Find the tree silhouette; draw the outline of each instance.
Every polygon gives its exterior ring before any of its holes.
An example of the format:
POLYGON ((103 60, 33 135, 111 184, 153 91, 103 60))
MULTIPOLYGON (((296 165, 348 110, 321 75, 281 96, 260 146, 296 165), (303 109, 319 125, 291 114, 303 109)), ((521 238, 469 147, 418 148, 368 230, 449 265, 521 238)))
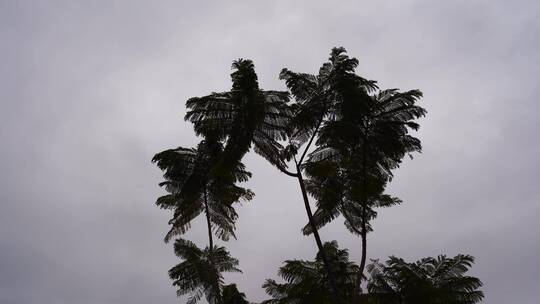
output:
MULTIPOLYGON (((196 133, 205 137, 196 150, 181 148, 167 150, 156 155, 153 160, 163 170, 166 181, 161 184, 170 194, 158 198, 157 206, 174 210, 174 215, 170 222, 172 227, 164 240, 169 241, 173 236, 185 233, 190 226, 191 221, 203 211, 206 216, 208 229, 209 247, 203 251, 210 266, 214 262, 212 258, 218 258, 215 262, 214 272, 213 277, 219 277, 218 265, 220 256, 215 257, 214 248, 223 248, 214 246, 212 232, 225 241, 231 236, 235 237, 234 232, 237 214, 231 204, 242 199, 249 200, 254 196, 252 192, 236 185, 237 181, 244 182, 251 176, 240 161, 253 144, 256 152, 278 167, 286 166, 280 157, 281 146, 277 141, 286 137, 285 128, 288 118, 288 92, 264 91, 259 89, 253 63, 249 60, 239 60, 233 63, 234 72, 230 75, 233 83, 231 92, 213 93, 207 96, 191 98, 185 103, 189 110, 184 118, 192 122, 196 133)), ((208 299, 221 304, 220 286, 215 279, 205 282, 200 289, 181 289, 183 277, 173 275, 181 271, 184 264, 180 264, 170 272, 171 278, 175 279, 175 285, 179 286, 179 292, 194 292, 193 301, 197 301, 204 289, 208 299), (206 284, 211 281, 211 290, 206 284)))
POLYGON ((185 116, 185 119, 193 123, 196 134, 206 136, 211 134, 221 140, 226 140, 224 153, 214 169, 218 173, 225 175, 231 170, 230 166, 240 161, 253 145, 254 151, 265 158, 272 164, 281 168, 286 166, 280 156, 281 146, 277 141, 286 139, 286 128, 290 115, 287 104, 289 97, 288 92, 274 91, 265 91, 260 89, 255 71, 253 61, 240 59, 233 62, 232 67, 234 71, 231 75, 232 83, 231 91, 211 94, 203 97, 195 97, 188 100, 185 105, 190 109, 185 116))
POLYGON ((174 246, 174 252, 184 261, 169 270, 169 276, 173 281, 173 285, 177 287, 177 292, 178 296, 190 294, 187 304, 194 304, 204 296, 209 304, 218 304, 222 303, 223 278, 222 272, 242 272, 237 268, 238 260, 231 257, 224 247, 207 247, 202 250, 193 243, 187 240, 181 239, 176 239, 174 246))
POLYGON ((169 194, 159 197, 156 203, 159 207, 166 209, 172 209, 174 214, 169 223, 172 227, 165 237, 166 242, 176 235, 185 233, 190 227, 192 220, 204 212, 207 218, 210 248, 213 247, 212 229, 222 240, 228 240, 230 236, 235 237, 234 231, 235 227, 234 223, 237 218, 237 214, 232 204, 241 200, 250 200, 254 194, 249 190, 235 185, 234 181, 246 182, 251 175, 240 162, 236 162, 230 173, 234 180, 222 178, 211 173, 212 169, 220 159, 223 152, 223 144, 214 140, 205 139, 201 142, 196 149, 179 147, 179 148, 166 150, 155 155, 152 161, 156 163, 158 167, 164 171, 165 182, 160 183, 169 194))
POLYGON ((249 304, 244 293, 240 292, 237 288, 236 284, 231 284, 223 286, 222 296, 223 300, 223 304, 249 304))
MULTIPOLYGON (((314 261, 298 260, 291 260, 285 261, 285 265, 279 269, 279 275, 287 282, 279 283, 270 279, 265 282, 263 286, 272 299, 264 301, 263 304, 287 304, 291 303, 302 304, 317 304, 336 303, 335 296, 331 293, 328 285, 329 281, 327 277, 328 275, 323 262, 321 252, 319 252, 314 261)), ((337 279, 336 283, 337 287, 340 291, 340 301, 344 301, 353 291, 355 287, 355 277, 358 270, 358 266, 349 260, 349 255, 347 250, 339 249, 336 241, 325 243, 323 249, 329 260, 331 268, 337 279)))
POLYGON ((233 205, 242 200, 251 200, 254 194, 236 183, 247 181, 251 176, 241 161, 251 148, 282 172, 298 181, 308 220, 301 232, 313 235, 319 250, 314 261, 288 260, 278 273, 286 283, 267 280, 263 286, 272 299, 262 302, 266 304, 371 303, 380 304, 395 303, 472 304, 481 301, 483 293, 477 290, 482 284, 479 279, 464 275, 475 259, 469 256, 426 258, 413 264, 392 256, 384 265, 374 261, 369 267, 368 294, 360 294, 367 256, 367 233, 372 231, 371 221, 377 216, 377 208, 397 205, 402 201, 385 193, 385 189, 405 156, 422 150, 420 140, 409 134, 420 127, 416 120, 425 115, 426 110, 416 104, 423 94, 418 90, 401 92, 397 89, 379 90, 377 84, 356 74, 358 60, 347 55, 344 48, 333 48, 327 62, 321 66, 317 75, 296 73, 284 68, 280 74, 294 98, 292 103, 287 92, 260 89, 252 60, 240 59, 232 63, 232 87, 230 91, 191 98, 186 103, 188 110, 184 119, 192 123, 196 134, 204 138, 196 148, 180 148, 166 150, 155 155, 153 160, 164 173, 165 181, 159 184, 169 193, 157 199, 158 207, 172 210, 171 228, 165 238, 165 242, 186 232, 195 218, 204 212, 208 231, 208 246, 201 250, 192 242, 179 238, 174 245, 175 252, 183 261, 168 272, 180 295, 190 294, 188 304, 194 304, 204 296, 210 304, 246 304, 245 295, 238 290, 235 284, 224 285, 222 273, 238 270, 238 260, 231 257, 225 248, 214 245, 214 234, 224 242, 235 236, 235 222, 238 216, 233 205), (336 241, 323 243, 317 230, 342 215, 346 228, 361 238, 362 250, 359 266, 349 260, 348 250, 339 249, 336 241), (316 212, 312 212, 309 195, 316 200, 316 212))
MULTIPOLYGON (((300 172, 293 174, 287 170, 286 160, 291 160, 284 157, 283 148, 277 141, 287 139, 291 129, 291 109, 287 104, 289 100, 289 92, 271 91, 264 91, 259 88, 256 75, 252 61, 240 59, 234 62, 232 66, 235 71, 231 74, 233 84, 231 92, 213 93, 207 96, 192 98, 185 104, 190 109, 184 119, 191 121, 197 134, 205 136, 211 134, 221 140, 227 140, 223 156, 213 170, 222 176, 227 176, 229 169, 229 164, 240 160, 253 144, 255 148, 254 150, 283 172, 299 179, 300 184, 308 217, 311 218, 311 212, 302 177, 300 172)), ((334 276, 329 272, 332 287, 337 297, 334 276)), ((317 232, 315 236, 319 250, 322 249, 322 242, 317 232)), ((323 252, 323 261, 326 259, 323 252)), ((297 165, 297 170, 301 163, 297 165)))
POLYGON ((254 196, 251 191, 235 185, 233 181, 245 181, 250 177, 250 173, 245 171, 243 163, 237 162, 228 176, 233 178, 224 178, 214 175, 212 169, 219 160, 223 152, 223 147, 220 142, 210 139, 204 139, 196 149, 179 148, 166 150, 155 155, 153 160, 164 173, 165 181, 160 184, 170 193, 159 198, 156 203, 161 208, 172 209, 174 214, 169 223, 172 227, 165 237, 166 242, 175 236, 186 232, 190 227, 192 220, 202 213, 205 214, 207 225, 209 246, 202 250, 189 241, 180 239, 175 242, 175 253, 185 260, 169 271, 169 275, 174 281, 173 285, 178 286, 178 295, 192 293, 188 303, 196 303, 204 294, 210 304, 221 303, 221 296, 222 280, 221 271, 237 271, 238 261, 230 257, 224 247, 215 247, 213 241, 213 233, 223 240, 228 240, 230 236, 234 237, 235 221, 238 216, 232 204, 242 199, 249 200, 254 196))
MULTIPOLYGON (((322 75, 332 75, 327 77, 328 85, 318 85, 325 89, 324 93, 315 96, 330 96, 316 112, 324 114, 325 119, 320 119, 315 128, 318 133, 315 150, 310 153, 304 167, 310 180, 307 187, 310 193, 317 198, 317 210, 314 217, 303 230, 304 234, 316 233, 316 228, 320 228, 341 214, 345 217, 345 224, 350 231, 361 236, 362 242, 362 254, 358 278, 358 291, 366 261, 367 234, 370 229, 369 221, 377 215, 373 207, 385 207, 397 204, 401 200, 383 194, 386 184, 392 177, 392 170, 397 168, 405 155, 421 149, 420 141, 407 133, 410 128, 415 130, 420 126, 413 120, 425 114, 425 110, 414 103, 422 96, 420 91, 414 90, 401 93, 396 89, 381 91, 377 94, 369 94, 375 89, 375 83, 366 80, 354 73, 359 61, 348 57, 343 48, 334 48, 329 61, 321 70, 328 70, 322 75)), ((306 81, 301 82, 302 86, 296 84, 298 79, 314 79, 313 76, 301 76, 286 71, 289 82, 295 81, 290 87, 293 95, 302 97, 306 81)), ((316 135, 313 131, 310 143, 316 135)), ((317 105, 322 103, 312 102, 317 105)), ((317 101, 323 98, 317 97, 317 101)))
POLYGON ((374 81, 367 80, 355 74, 354 69, 357 64, 356 59, 351 59, 342 54, 346 51, 342 48, 334 48, 330 55, 329 61, 320 67, 318 75, 314 75, 303 73, 296 73, 284 68, 280 75, 296 100, 290 107, 293 114, 288 126, 288 138, 289 144, 283 152, 283 160, 293 160, 296 168, 295 174, 282 169, 286 174, 297 178, 301 191, 308 219, 309 231, 313 233, 323 262, 327 271, 331 286, 337 298, 339 298, 335 283, 336 279, 328 266, 328 259, 323 249, 323 244, 318 232, 319 225, 314 220, 309 201, 306 182, 303 175, 305 157, 310 149, 322 126, 335 115, 335 106, 340 103, 341 97, 336 89, 340 79, 353 79, 364 91, 372 91, 377 87, 374 81), (304 151, 298 156, 301 149, 304 151))
POLYGON ((475 259, 471 256, 459 254, 451 259, 442 254, 436 258, 425 258, 413 263, 407 263, 403 259, 391 256, 383 265, 376 260, 367 267, 370 277, 368 283, 369 297, 371 302, 379 304, 472 304, 480 302, 484 297, 483 292, 477 289, 483 285, 479 279, 464 275, 472 265, 475 259))

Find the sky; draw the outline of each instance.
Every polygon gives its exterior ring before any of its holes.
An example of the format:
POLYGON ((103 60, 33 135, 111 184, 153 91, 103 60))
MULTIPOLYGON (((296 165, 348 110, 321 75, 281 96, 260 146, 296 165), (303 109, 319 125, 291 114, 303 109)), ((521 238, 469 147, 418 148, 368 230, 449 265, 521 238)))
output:
MULTIPOLYGON (((360 61, 358 73, 366 78, 378 80, 381 88, 420 89, 425 94, 420 104, 428 111, 417 134, 423 144, 423 152, 404 162, 386 191, 403 199, 403 205, 381 210, 368 239, 368 257, 382 259, 392 254, 410 261, 431 255, 465 253, 477 257, 471 273, 484 281, 485 304, 537 303, 540 245, 537 222, 540 211, 539 178, 540 160, 539 124, 540 66, 540 2, 534 1, 336 1, 0 1, 0 304, 46 304, 185 303, 177 298, 166 271, 178 262, 171 245, 163 242, 170 214, 154 205, 156 198, 165 193, 158 186, 162 173, 149 161, 156 152, 179 146, 195 146, 199 140, 183 117, 187 98, 230 89, 231 61, 240 58, 253 59, 263 89, 285 90, 285 85, 277 76, 284 66, 294 71, 316 73, 334 46, 343 46, 360 61)), ((225 276, 256 302, 267 298, 261 286, 267 278, 275 278, 283 260, 296 258, 311 259, 316 251, 314 240, 299 233, 306 220, 297 181, 282 174, 252 152, 244 160, 254 177, 246 184, 257 196, 238 208, 237 238, 225 245, 239 261, 243 273, 225 276)), ((323 240, 338 240, 339 246, 349 248, 352 260, 360 261, 360 241, 345 230, 342 218, 321 230, 323 240)), ((205 246, 206 230, 201 218, 185 237, 205 246)))

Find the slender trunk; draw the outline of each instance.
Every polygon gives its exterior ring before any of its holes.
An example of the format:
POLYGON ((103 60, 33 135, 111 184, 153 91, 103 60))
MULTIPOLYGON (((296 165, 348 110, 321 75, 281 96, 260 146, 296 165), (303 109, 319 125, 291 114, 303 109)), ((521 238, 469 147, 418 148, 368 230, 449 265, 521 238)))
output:
POLYGON ((213 237, 210 219, 208 203, 207 198, 207 192, 205 187, 204 192, 204 201, 205 211, 207 223, 208 230, 209 244, 210 252, 212 252, 213 248, 213 237))
POLYGON ((295 174, 281 169, 280 170, 286 174, 297 178, 299 183, 309 223, 316 242, 317 246, 322 258, 324 268, 328 276, 331 290, 335 299, 335 303, 342 303, 337 287, 335 275, 330 266, 330 263, 327 255, 324 250, 322 242, 313 218, 313 214, 310 205, 304 181, 300 167, 310 147, 313 142, 322 123, 323 119, 321 117, 310 139, 301 156, 298 162, 294 156, 297 172, 295 174))
POLYGON ((367 141, 364 136, 364 140, 362 150, 362 173, 363 193, 362 204, 363 204, 361 213, 362 221, 361 234, 360 232, 362 246, 361 259, 358 273, 357 274, 355 290, 353 296, 353 302, 356 303, 360 299, 361 291, 361 286, 363 277, 363 273, 365 268, 367 253, 367 219, 366 208, 368 208, 367 194, 366 191, 367 185, 366 181, 367 177, 366 160, 366 150, 367 141))
POLYGON ((360 298, 361 294, 361 285, 366 262, 367 250, 367 230, 366 219, 365 208, 362 211, 362 225, 360 233, 362 246, 361 257, 359 268, 356 279, 356 283, 355 288, 353 294, 353 303, 359 303, 360 298))
POLYGON ((367 141, 364 136, 364 141, 362 149, 362 167, 363 173, 362 171, 363 177, 363 203, 364 205, 362 209, 362 232, 361 236, 362 242, 362 254, 360 267, 358 276, 357 281, 358 288, 361 289, 362 278, 365 266, 367 250, 366 246, 367 246, 367 220, 366 208, 368 208, 368 202, 366 190, 367 186, 366 179, 367 181, 366 156, 366 149, 367 141))
POLYGON ((327 272, 330 285, 333 294, 336 300, 339 304, 341 302, 337 288, 335 276, 330 266, 329 260, 325 251, 324 250, 322 242, 313 218, 313 214, 310 207, 309 200, 300 168, 299 168, 297 164, 297 175, 303 198, 306 211, 311 228, 318 248, 322 258, 324 267, 326 272, 327 272))
MULTIPOLYGON (((204 192, 204 204, 207 223, 208 230, 209 244, 209 262, 216 272, 217 276, 217 269, 215 269, 214 263, 212 259, 213 249, 213 239, 212 228, 210 218, 208 202, 207 195, 207 191, 205 187, 204 192)), ((216 278, 214 289, 215 287, 217 294, 217 300, 216 304, 221 302, 221 293, 219 284, 219 280, 216 276, 216 278)))
POLYGON ((359 271, 357 277, 357 286, 359 292, 361 289, 361 285, 366 262, 367 248, 367 233, 365 221, 365 214, 362 221, 363 222, 362 227, 361 235, 362 247, 362 254, 361 258, 359 271))

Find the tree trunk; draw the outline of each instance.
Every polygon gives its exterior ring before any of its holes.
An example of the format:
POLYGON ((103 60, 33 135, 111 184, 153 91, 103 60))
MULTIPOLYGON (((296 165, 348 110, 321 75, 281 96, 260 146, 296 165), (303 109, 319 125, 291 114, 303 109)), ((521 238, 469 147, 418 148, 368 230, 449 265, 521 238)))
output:
POLYGON ((330 266, 329 260, 325 251, 324 250, 322 242, 316 226, 313 219, 313 214, 310 206, 308 197, 303 178, 300 169, 297 165, 297 175, 301 190, 308 219, 318 248, 322 258, 324 267, 327 273, 331 289, 333 294, 336 299, 336 302, 341 303, 341 302, 337 288, 335 276, 330 266))
POLYGON ((207 223, 208 230, 209 244, 210 252, 212 252, 213 248, 213 238, 211 225, 209 211, 208 203, 207 198, 207 192, 205 187, 204 194, 204 201, 205 211, 207 223))
POLYGON ((357 272, 356 284, 355 289, 353 295, 353 303, 359 303, 361 292, 361 286, 363 274, 365 268, 367 252, 367 228, 366 221, 365 210, 363 210, 362 215, 362 229, 360 233, 362 245, 361 259, 358 274, 357 272))
MULTIPOLYGON (((214 263, 212 259, 213 249, 213 239, 212 228, 210 219, 209 208, 208 206, 207 191, 205 187, 204 192, 204 204, 207 223, 208 230, 209 244, 209 261, 210 263, 217 275, 217 270, 214 265, 214 263)), ((218 278, 216 276, 216 280, 214 284, 214 288, 216 289, 217 295, 216 303, 213 304, 217 304, 222 303, 220 286, 218 278)))
POLYGON ((361 258, 359 269, 357 276, 355 289, 353 297, 353 302, 357 302, 360 297, 361 293, 361 286, 362 282, 363 274, 365 268, 367 252, 367 218, 366 209, 368 206, 367 195, 366 191, 367 185, 366 181, 367 177, 366 158, 366 151, 365 145, 367 145, 367 141, 364 135, 364 140, 362 150, 362 159, 363 199, 363 204, 361 214, 362 219, 361 238, 362 247, 361 258))
POLYGON ((363 224, 361 237, 362 243, 362 254, 361 259, 360 266, 357 278, 357 285, 359 292, 361 288, 362 279, 365 266, 366 262, 367 248, 367 234, 365 222, 363 224))
POLYGON ((297 161, 295 155, 294 159, 296 166, 297 174, 291 174, 285 171, 283 172, 288 175, 297 177, 301 190, 305 208, 308 216, 308 220, 312 230, 319 251, 323 260, 324 268, 327 274, 330 285, 331 291, 337 303, 342 303, 338 289, 337 290, 336 278, 330 266, 330 263, 327 255, 324 250, 322 242, 313 218, 313 214, 310 205, 301 169, 300 167, 323 121, 323 118, 321 117, 310 139, 301 156, 300 161, 297 161))

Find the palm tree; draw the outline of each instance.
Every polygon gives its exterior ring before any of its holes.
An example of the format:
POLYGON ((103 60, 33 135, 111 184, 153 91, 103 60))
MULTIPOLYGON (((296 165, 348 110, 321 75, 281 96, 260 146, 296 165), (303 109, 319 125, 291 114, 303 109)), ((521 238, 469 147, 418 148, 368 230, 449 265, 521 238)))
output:
MULTIPOLYGON (((289 118, 288 109, 288 92, 264 91, 259 89, 253 63, 249 60, 239 60, 233 63, 232 88, 231 92, 215 93, 202 97, 189 99, 186 104, 190 110, 184 118, 192 122, 197 135, 201 135, 205 138, 196 149, 178 148, 164 151, 156 155, 153 160, 164 172, 165 182, 160 184, 170 193, 157 199, 157 206, 175 211, 170 223, 172 227, 164 240, 168 241, 176 235, 183 234, 189 229, 192 220, 204 212, 207 220, 209 244, 206 250, 209 263, 212 264, 212 253, 216 248, 213 244, 213 232, 220 238, 226 241, 230 236, 234 237, 234 225, 237 215, 232 204, 240 200, 250 200, 253 196, 253 192, 235 185, 236 181, 245 182, 251 175, 240 162, 244 154, 254 145, 255 151, 277 166, 281 167, 285 165, 279 156, 281 147, 277 140, 284 139, 286 122, 289 118)), ((183 277, 177 277, 175 284, 182 287, 183 277)), ((212 288, 217 292, 214 297, 220 298, 220 288, 212 288)), ((195 290, 194 299, 200 298, 200 291, 195 290)), ((180 264, 175 269, 175 273, 182 270, 180 264)), ((189 288, 185 289, 179 288, 179 292, 193 290, 189 288)))
MULTIPOLYGON (((329 292, 327 274, 320 251, 314 261, 298 260, 291 260, 285 261, 285 265, 280 268, 279 275, 287 282, 283 283, 278 283, 274 280, 268 279, 263 286, 272 299, 264 301, 263 304, 287 304, 291 303, 300 304, 319 304, 336 303, 335 295, 329 292)), ((337 286, 341 292, 339 301, 343 301, 353 292, 355 285, 355 277, 358 270, 358 266, 349 260, 348 250, 339 250, 336 241, 325 243, 323 249, 329 259, 330 265, 337 278, 337 286)))
POLYGON ((322 241, 318 232, 318 227, 313 217, 313 213, 310 206, 306 183, 303 176, 304 162, 306 156, 325 121, 334 116, 333 109, 339 102, 341 97, 336 94, 336 87, 340 79, 352 79, 367 91, 372 91, 377 88, 376 83, 354 74, 354 70, 358 63, 357 59, 346 56, 344 48, 334 48, 331 52, 329 61, 320 67, 318 75, 314 75, 303 73, 296 73, 284 68, 279 77, 285 81, 296 102, 291 105, 292 117, 288 125, 289 144, 283 151, 283 158, 288 161, 293 160, 297 171, 293 173, 285 170, 280 170, 288 175, 297 178, 301 191, 308 219, 309 229, 313 234, 327 272, 330 285, 337 297, 336 280, 329 267, 328 259, 324 253, 322 241), (302 148, 303 152, 296 158, 302 148))
POLYGON ((184 261, 169 270, 169 275, 173 282, 173 286, 177 286, 177 296, 183 296, 190 293, 187 304, 194 304, 204 296, 209 304, 219 304, 223 303, 222 297, 223 289, 223 272, 242 272, 237 268, 238 260, 231 257, 224 247, 207 247, 202 250, 190 241, 178 238, 175 242, 174 246, 175 254, 184 261))
POLYGON ((478 278, 465 275, 474 262, 473 256, 460 254, 452 258, 441 255, 436 258, 425 258, 413 263, 407 263, 403 259, 391 256, 384 265, 375 261, 367 267, 370 277, 368 284, 369 297, 372 302, 377 304, 472 304, 480 302, 484 296, 482 291, 478 290, 483 284, 478 278))
MULTIPOLYGON (((404 156, 421 149, 420 141, 407 133, 409 129, 417 129, 419 125, 413 120, 425 114, 425 110, 414 103, 423 95, 417 90, 400 93, 397 89, 381 91, 377 94, 369 94, 377 88, 375 82, 366 80, 353 73, 359 61, 348 57, 343 48, 335 48, 332 52, 329 62, 322 66, 318 76, 294 73, 284 70, 282 74, 299 105, 292 120, 294 132, 293 137, 298 136, 293 144, 307 142, 307 147, 300 158, 302 162, 310 146, 316 137, 316 149, 310 153, 305 164, 300 164, 310 179, 305 188, 318 199, 316 216, 312 216, 303 231, 307 234, 313 233, 317 239, 317 229, 341 214, 346 218, 345 224, 349 230, 362 236, 362 253, 358 283, 359 288, 366 259, 367 233, 370 229, 369 222, 376 214, 372 207, 392 206, 401 200, 383 194, 386 183, 392 178, 392 170, 398 167, 404 156)), ((295 153, 297 145, 293 145, 289 150, 295 153)))
POLYGON ((166 150, 155 155, 152 161, 156 163, 158 167, 164 171, 165 181, 159 184, 167 190, 168 194, 158 198, 156 204, 160 207, 166 209, 172 209, 174 214, 169 223, 172 227, 165 237, 166 243, 174 236, 185 233, 190 227, 192 220, 202 213, 206 214, 208 229, 210 248, 213 247, 212 231, 223 240, 228 240, 230 236, 235 237, 234 231, 235 227, 234 223, 238 216, 232 204, 241 200, 250 200, 254 194, 249 190, 235 185, 235 181, 245 182, 252 175, 245 170, 244 165, 237 161, 230 174, 235 180, 224 179, 212 174, 212 169, 220 159, 224 149, 222 144, 216 140, 206 139, 200 143, 196 149, 190 148, 180 148, 166 150))
MULTIPOLYGON (((361 282, 366 260, 367 234, 370 229, 369 222, 376 215, 372 207, 386 207, 400 203, 400 200, 383 194, 386 184, 393 176, 392 170, 399 166, 404 156, 421 150, 420 140, 408 134, 410 129, 417 130, 419 126, 414 120, 424 115, 426 110, 414 104, 422 95, 420 91, 415 90, 399 93, 397 89, 386 90, 372 96, 368 95, 360 84, 346 79, 336 89, 342 98, 334 107, 333 117, 322 126, 316 143, 317 147, 310 155, 308 162, 313 167, 334 168, 328 172, 312 167, 311 174, 314 180, 321 180, 339 185, 334 189, 340 199, 332 201, 324 200, 319 203, 319 214, 333 215, 320 223, 326 223, 340 213, 346 218, 346 224, 351 231, 360 235, 362 242, 362 254, 358 276, 358 289, 361 282)), ((309 233, 309 228, 303 231, 309 233)), ((317 194, 316 190, 311 192, 317 194)))
POLYGON ((407 128, 417 129, 418 125, 411 120, 423 115, 426 111, 413 103, 422 95, 418 90, 400 93, 396 90, 387 90, 374 95, 369 95, 377 89, 376 82, 364 79, 354 73, 359 60, 347 56, 344 48, 334 48, 327 63, 323 64, 318 75, 295 73, 284 68, 280 76, 285 82, 297 102, 291 106, 293 114, 290 124, 290 143, 285 152, 284 156, 295 161, 297 168, 296 176, 299 180, 309 221, 303 231, 308 234, 313 233, 320 250, 321 244, 317 229, 342 213, 346 218, 346 224, 349 229, 362 237, 363 248, 361 271, 358 275, 359 286, 366 258, 366 235, 370 228, 369 222, 376 214, 372 208, 378 206, 389 206, 400 202, 399 199, 382 194, 385 185, 392 176, 391 170, 396 168, 405 154, 420 150, 420 142, 407 134, 407 128), (319 202, 315 218, 310 209, 306 192, 309 187, 311 194, 320 199, 322 194, 318 189, 325 189, 324 197, 331 198, 327 203, 319 202), (326 174, 317 178, 313 174, 325 167, 330 167, 326 174), (306 184, 302 175, 302 171, 311 167, 306 173, 312 180, 306 184), (309 150, 315 139, 317 148, 308 155, 309 150), (298 161, 296 157, 301 146, 305 146, 298 161), (346 184, 349 197, 344 198, 346 184), (309 159, 304 163, 306 155, 309 159))
POLYGON ((172 227, 165 237, 166 242, 175 236, 186 232, 190 227, 192 220, 202 213, 205 214, 207 224, 209 244, 203 251, 190 242, 182 239, 175 241, 175 253, 185 260, 170 270, 169 275, 174 281, 173 285, 178 286, 178 295, 193 293, 188 302, 192 304, 198 301, 204 293, 208 302, 212 304, 221 302, 222 279, 221 272, 228 271, 237 271, 238 261, 230 257, 224 247, 213 246, 213 233, 226 242, 230 236, 234 237, 235 221, 238 216, 232 204, 241 200, 249 200, 254 196, 251 191, 235 185, 234 181, 245 181, 251 176, 240 162, 236 162, 236 166, 231 166, 230 178, 225 179, 214 174, 212 170, 223 153, 223 145, 210 137, 201 142, 196 149, 180 148, 166 150, 155 155, 152 161, 156 163, 164 172, 165 181, 161 183, 169 194, 159 197, 156 203, 161 208, 172 209, 174 214, 169 223, 172 227))
POLYGON ((280 157, 281 146, 277 141, 286 139, 286 126, 291 114, 287 104, 289 100, 288 92, 260 90, 253 61, 240 59, 233 62, 232 85, 231 91, 211 94, 203 97, 195 97, 188 100, 185 105, 190 109, 185 116, 185 119, 193 123, 195 131, 198 135, 214 134, 220 140, 226 140, 223 156, 214 170, 225 176, 230 170, 230 166, 240 161, 253 145, 254 151, 265 158, 272 164, 280 168, 286 168, 285 164, 280 157))

